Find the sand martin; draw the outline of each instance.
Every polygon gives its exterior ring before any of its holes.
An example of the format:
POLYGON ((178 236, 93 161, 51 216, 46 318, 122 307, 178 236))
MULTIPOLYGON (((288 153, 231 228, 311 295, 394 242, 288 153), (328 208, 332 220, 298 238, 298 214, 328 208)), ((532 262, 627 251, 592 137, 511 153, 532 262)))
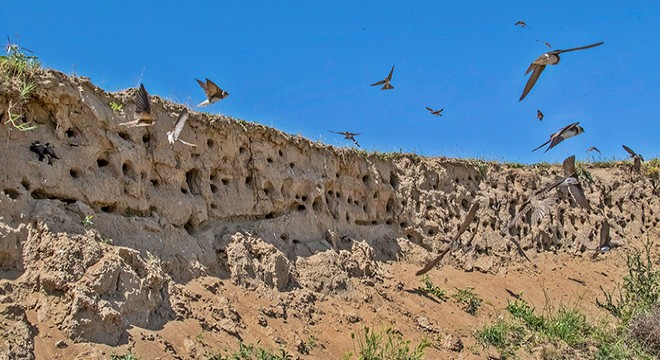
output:
POLYGON ((602 155, 600 151, 597 147, 591 146, 593 147, 591 147, 588 149, 586 150, 589 152, 595 151, 599 153, 599 155, 602 155))
POLYGON ((53 166, 52 159, 60 159, 55 153, 53 149, 49 143, 42 144, 38 141, 34 141, 30 146, 29 150, 37 154, 39 161, 44 161, 42 160, 47 159, 47 163, 53 166))
POLYGON ((175 125, 174 129, 168 132, 167 133, 168 142, 172 145, 174 145, 175 141, 179 141, 184 144, 189 146, 196 147, 196 145, 179 139, 179 137, 182 131, 189 116, 188 110, 184 109, 179 115, 175 125))
POLYGON ((526 76, 529 72, 533 72, 526 84, 523 92, 519 100, 522 101, 530 91, 547 65, 555 65, 559 63, 560 59, 559 54, 567 52, 586 49, 598 46, 603 44, 603 41, 595 44, 564 50, 556 50, 543 54, 530 65, 525 73, 526 76))
POLYGON ((535 39, 537 42, 542 43, 550 49, 552 48, 551 44, 548 43, 548 42, 537 39, 535 39))
POLYGON ((599 254, 604 253, 608 251, 612 248, 610 233, 610 226, 607 220, 603 220, 600 231, 600 238, 599 245, 592 256, 592 259, 595 259, 599 254))
POLYGON ((394 69, 394 65, 393 65, 388 75, 385 79, 375 83, 374 83, 369 86, 377 86, 383 84, 383 87, 381 87, 381 90, 389 90, 394 88, 390 83, 393 73, 394 69))
POLYGON ((571 184, 567 186, 571 194, 575 200, 581 207, 586 209, 590 211, 592 210, 590 206, 588 201, 585 196, 581 185, 578 179, 577 171, 575 165, 575 155, 572 155, 564 160, 562 165, 564 172, 564 176, 567 178, 574 178, 577 183, 571 184))
POLYGON ((434 110, 431 108, 427 106, 426 105, 426 109, 432 114, 436 116, 442 116, 442 112, 444 111, 444 108, 443 108, 439 110, 434 110))
POLYGON ((622 145, 625 150, 630 154, 630 157, 634 159, 633 170, 638 173, 641 173, 641 162, 645 161, 644 160, 643 157, 639 154, 638 154, 628 147, 624 145, 622 145))
POLYGON ((579 121, 566 126, 550 136, 550 139, 541 145, 531 151, 533 152, 550 143, 549 147, 543 152, 546 152, 557 145, 564 140, 569 138, 580 134, 584 132, 584 129, 578 125, 579 121))
POLYGON ((544 115, 541 111, 537 109, 537 119, 538 117, 539 121, 542 121, 544 117, 544 115))
POLYGON ((134 115, 135 120, 130 122, 120 123, 119 125, 130 127, 136 127, 149 126, 154 124, 156 119, 151 113, 151 108, 150 97, 143 84, 140 84, 140 88, 139 88, 135 98, 136 108, 134 115))
POLYGON ((358 135, 360 135, 360 133, 342 132, 330 131, 330 132, 342 135, 344 135, 345 140, 346 139, 351 140, 355 143, 356 146, 360 147, 359 143, 357 141, 354 137, 358 135))
POLYGON ((515 26, 521 26, 519 27, 524 28, 526 27, 531 29, 532 28, 528 26, 525 22, 526 21, 521 20, 517 21, 514 25, 515 26))
POLYGON ((460 227, 458 231, 455 235, 450 242, 449 246, 444 250, 435 258, 425 265, 423 268, 416 272, 416 276, 422 275, 434 268, 455 245, 460 237, 467 229, 474 219, 479 208, 479 202, 475 201, 469 211, 460 227))
POLYGON ((197 79, 196 80, 199 84, 204 90, 208 100, 205 100, 198 105, 198 107, 204 107, 210 104, 220 101, 229 96, 229 93, 219 88, 217 85, 207 78, 206 79, 206 83, 202 82, 201 80, 197 79))

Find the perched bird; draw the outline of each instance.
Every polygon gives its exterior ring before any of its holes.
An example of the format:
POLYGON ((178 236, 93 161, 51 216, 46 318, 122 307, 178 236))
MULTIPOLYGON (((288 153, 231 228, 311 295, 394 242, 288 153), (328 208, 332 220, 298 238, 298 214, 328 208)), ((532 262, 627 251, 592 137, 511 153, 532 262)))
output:
POLYGON ((522 28, 526 27, 531 29, 532 28, 528 26, 525 22, 526 21, 520 20, 518 21, 513 25, 516 26, 520 26, 522 28))
POLYGON ((595 151, 599 153, 600 154, 601 154, 600 150, 596 147, 593 146, 588 149, 586 150, 589 152, 595 151))
POLYGON ((479 208, 479 202, 474 202, 468 213, 465 218, 458 231, 452 239, 448 247, 435 258, 425 265, 423 268, 416 272, 416 276, 422 275, 429 271, 436 266, 453 247, 460 237, 467 229, 476 216, 476 213, 479 208))
POLYGON ((508 227, 511 228, 517 224, 521 217, 532 211, 531 220, 531 224, 536 224, 544 217, 553 210, 557 203, 557 194, 547 195, 552 189, 567 187, 576 200, 579 205, 590 210, 589 204, 583 193, 576 173, 574 164, 575 156, 572 156, 564 160, 563 165, 565 175, 570 172, 570 174, 550 184, 544 188, 536 192, 521 205, 518 212, 510 221, 508 227))
POLYGON ((52 147, 49 143, 42 144, 38 141, 34 141, 30 146, 29 150, 37 154, 38 156, 38 160, 43 161, 46 157, 48 164, 52 166, 52 159, 60 159, 55 153, 52 147))
POLYGON ((539 121, 542 121, 544 117, 544 115, 541 111, 537 109, 537 119, 538 117, 539 121))
POLYGON ((444 108, 443 108, 439 110, 434 110, 431 108, 427 106, 426 105, 426 109, 432 114, 436 116, 442 116, 442 112, 444 111, 444 108))
POLYGON ((533 62, 532 62, 525 73, 526 76, 532 70, 532 74, 526 84, 523 92, 519 100, 522 101, 531 90, 547 65, 555 65, 559 63, 560 59, 559 54, 567 52, 586 49, 598 46, 603 44, 603 41, 595 44, 564 50, 556 50, 543 54, 533 62))
POLYGON ((369 86, 377 86, 383 84, 383 87, 381 87, 381 90, 389 90, 394 88, 390 83, 393 73, 394 69, 394 65, 393 65, 388 75, 385 79, 375 83, 374 83, 369 86))
POLYGON ((580 183, 578 180, 578 176, 577 171, 575 165, 575 155, 572 155, 564 160, 563 164, 564 176, 567 178, 574 178, 578 183, 567 185, 569 191, 577 203, 583 208, 589 211, 593 210, 592 209, 589 204, 589 203, 584 194, 584 192, 580 183))
POLYGON ((120 123, 119 125, 130 127, 140 127, 153 125, 157 119, 151 114, 151 108, 150 97, 143 84, 140 84, 140 88, 138 90, 135 101, 136 103, 136 108, 134 116, 135 120, 130 122, 120 123))
POLYGON ((644 160, 643 157, 639 154, 635 153, 633 150, 628 147, 624 145, 622 145, 625 150, 630 154, 630 157, 634 159, 633 170, 638 173, 642 172, 641 171, 641 162, 645 161, 644 160))
POLYGON ((342 135, 344 135, 345 140, 346 139, 351 140, 355 143, 356 146, 360 147, 359 143, 357 141, 354 137, 355 136, 360 135, 360 133, 342 132, 330 131, 330 132, 342 135))
POLYGON ((229 93, 223 90, 210 80, 206 77, 206 83, 202 82, 201 80, 197 79, 196 80, 199 84, 204 90, 207 97, 207 99, 200 103, 197 107, 204 107, 210 104, 220 101, 229 96, 229 93))
POLYGON ((181 133, 189 116, 188 110, 184 109, 179 115, 175 125, 174 129, 168 132, 167 133, 168 142, 172 145, 174 145, 175 141, 179 141, 184 144, 189 146, 196 147, 196 145, 179 139, 181 133))
POLYGON ((551 135, 549 140, 544 143, 536 148, 532 150, 532 152, 537 150, 546 145, 550 143, 549 147, 543 152, 545 152, 554 147, 564 140, 569 138, 580 134, 584 132, 584 129, 578 125, 579 121, 568 125, 557 132, 551 135))

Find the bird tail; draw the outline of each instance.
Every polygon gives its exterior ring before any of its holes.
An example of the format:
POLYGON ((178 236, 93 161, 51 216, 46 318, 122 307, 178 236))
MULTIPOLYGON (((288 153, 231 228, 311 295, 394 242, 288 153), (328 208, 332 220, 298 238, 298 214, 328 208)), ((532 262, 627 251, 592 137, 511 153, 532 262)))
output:
POLYGON ((533 152, 541 148, 546 145, 551 141, 549 140, 547 141, 541 145, 531 151, 533 152))
POLYGON ((386 83, 381 89, 381 90, 385 90, 394 89, 394 87, 388 83, 386 83))
POLYGON ((209 105, 210 103, 208 99, 205 100, 197 105, 197 107, 204 107, 209 105))

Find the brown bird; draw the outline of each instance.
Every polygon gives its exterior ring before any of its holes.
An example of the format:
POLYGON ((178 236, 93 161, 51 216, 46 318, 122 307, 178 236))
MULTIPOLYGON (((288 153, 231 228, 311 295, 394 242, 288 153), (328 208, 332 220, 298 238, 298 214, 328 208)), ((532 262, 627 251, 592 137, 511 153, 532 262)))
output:
POLYGON ((213 82, 206 77, 206 83, 202 82, 201 80, 197 79, 196 80, 201 87, 202 87, 205 92, 207 99, 196 106, 200 107, 204 107, 210 104, 217 102, 226 98, 230 94, 220 88, 213 82))
POLYGON ((633 170, 639 174, 640 172, 641 174, 641 164, 644 160, 642 156, 638 154, 628 147, 624 145, 622 145, 625 151, 626 150, 630 155, 630 157, 634 159, 633 170))
POLYGON ((444 108, 443 108, 439 110, 434 110, 431 108, 427 106, 426 105, 426 109, 432 114, 436 116, 442 116, 442 112, 444 111, 444 108))
POLYGON ((608 251, 612 248, 610 233, 610 225, 606 220, 602 220, 602 225, 600 231, 600 240, 599 245, 592 256, 592 259, 594 259, 600 254, 604 253, 608 251))
POLYGON ((550 139, 541 145, 531 151, 533 152, 550 143, 549 147, 543 152, 546 152, 560 143, 564 140, 580 134, 584 132, 584 129, 578 125, 579 121, 568 125, 557 132, 551 135, 550 139))
POLYGON ((416 276, 422 275, 429 271, 436 266, 453 247, 460 237, 467 229, 470 224, 474 219, 479 208, 479 202, 475 201, 469 211, 455 236, 451 239, 449 246, 435 258, 425 265, 423 268, 416 272, 416 276))
POLYGON ((182 131, 189 116, 188 110, 184 109, 179 115, 175 125, 174 129, 168 132, 167 133, 168 142, 172 145, 174 145, 175 141, 179 141, 184 144, 189 146, 196 147, 196 144, 189 143, 183 140, 179 139, 179 137, 182 131))
POLYGON ((544 217, 552 211, 557 204, 557 194, 547 195, 550 191, 556 188, 562 188, 567 187, 578 203, 582 206, 590 210, 588 202, 584 196, 581 186, 576 174, 574 162, 575 156, 572 156, 564 160, 563 165, 565 176, 542 189, 537 191, 520 206, 519 210, 509 223, 508 227, 511 228, 517 224, 521 217, 532 211, 531 220, 531 224, 536 224, 544 217))
POLYGON ((538 40, 540 39, 534 39, 538 42, 542 43, 546 46, 551 49, 552 48, 551 44, 547 43, 549 42, 538 40))
POLYGON ((589 211, 593 211, 589 203, 584 194, 583 188, 578 180, 578 176, 577 171, 575 165, 575 155, 572 155, 564 160, 563 164, 564 176, 567 178, 572 178, 576 179, 577 183, 568 185, 569 191, 577 203, 583 208, 589 211))
POLYGON ((351 140, 355 143, 356 146, 360 147, 359 143, 357 141, 354 137, 354 136, 361 135, 361 133, 342 132, 330 131, 330 132, 342 135, 344 135, 345 140, 346 139, 351 140))
POLYGON ((560 62, 560 58, 559 54, 567 52, 586 49, 598 46, 603 44, 603 41, 595 44, 564 50, 556 50, 543 54, 530 65, 525 73, 526 76, 529 72, 533 72, 526 84, 523 92, 519 100, 522 101, 531 90, 547 65, 555 65, 560 62))
POLYGON ((542 121, 544 117, 544 115, 541 111, 537 109, 537 119, 538 117, 539 121, 542 121))
POLYGON ((385 79, 375 83, 374 83, 369 86, 377 86, 383 84, 383 87, 381 87, 381 90, 389 90, 394 88, 390 83, 393 73, 394 69, 394 65, 393 65, 388 75, 385 79))
POLYGON ((597 147, 591 146, 593 147, 591 147, 586 151, 590 152, 595 151, 602 155, 600 151, 597 147))
POLYGON ((531 29, 532 28, 528 26, 523 20, 521 20, 517 21, 514 25, 515 26, 520 26, 522 28, 526 27, 531 29))
POLYGON ((134 115, 135 120, 130 122, 120 123, 119 125, 130 127, 136 127, 149 126, 155 123, 156 119, 151 113, 151 109, 150 98, 143 84, 140 84, 140 87, 137 92, 135 101, 136 103, 136 109, 134 115))

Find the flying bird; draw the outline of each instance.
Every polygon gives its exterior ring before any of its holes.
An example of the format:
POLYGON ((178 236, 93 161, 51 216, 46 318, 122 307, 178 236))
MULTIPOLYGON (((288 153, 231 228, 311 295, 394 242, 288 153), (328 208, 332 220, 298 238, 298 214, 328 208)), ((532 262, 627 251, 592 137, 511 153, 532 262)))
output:
POLYGON ((474 202, 468 213, 465 218, 458 231, 452 239, 448 247, 435 258, 425 265, 423 268, 416 272, 416 276, 422 275, 429 271, 436 266, 453 247, 460 237, 467 229, 474 219, 479 208, 479 202, 474 202))
POLYGON ((580 134, 584 132, 584 129, 578 125, 579 121, 566 126, 550 136, 550 139, 541 145, 531 151, 533 152, 550 143, 549 147, 543 152, 546 152, 557 145, 564 140, 580 134))
POLYGON ((394 65, 393 65, 388 75, 385 79, 372 84, 369 86, 377 86, 382 84, 381 90, 389 90, 394 88, 390 83, 393 73, 394 69, 394 65))
POLYGON ((202 82, 201 80, 197 79, 196 80, 199 84, 204 90, 207 97, 207 99, 200 103, 197 107, 204 107, 210 104, 220 101, 229 96, 229 93, 223 90, 210 80, 206 77, 206 83, 202 82))
POLYGON ((52 159, 60 159, 55 153, 52 147, 49 143, 42 144, 38 141, 34 141, 30 146, 29 150, 37 154, 39 162, 47 159, 47 164, 53 166, 52 159))
POLYGON ((599 153, 601 155, 602 155, 600 151, 597 147, 591 146, 593 147, 591 147, 588 149, 586 150, 589 152, 595 151, 599 153))
POLYGON ((151 108, 150 97, 143 84, 140 84, 140 87, 137 92, 135 101, 136 103, 136 109, 134 115, 134 121, 127 122, 118 124, 122 126, 133 127, 138 127, 149 126, 154 124, 156 119, 151 113, 151 108))
POLYGON ((537 109, 537 119, 538 117, 539 121, 542 121, 544 117, 544 115, 541 111, 537 109))
POLYGON ((433 115, 438 116, 442 116, 442 112, 444 111, 444 108, 443 108, 439 110, 434 110, 431 108, 427 106, 426 105, 426 109, 433 115))
POLYGON ((641 171, 641 162, 645 161, 644 160, 643 157, 639 154, 638 154, 628 147, 624 145, 622 145, 625 151, 626 150, 630 155, 630 157, 634 159, 633 170, 638 173, 642 172, 641 171))
POLYGON ((533 62, 530 65, 525 73, 526 76, 529 72, 533 72, 526 84, 523 92, 519 100, 522 101, 531 90, 547 65, 554 65, 559 64, 560 58, 559 54, 567 52, 586 49, 598 46, 603 44, 603 42, 595 43, 595 44, 564 50, 556 50, 543 54, 533 62))
POLYGON ((342 132, 330 131, 330 132, 342 135, 344 135, 345 140, 346 139, 351 140, 355 143, 356 146, 360 147, 359 143, 357 141, 354 137, 358 135, 360 135, 360 133, 342 132))
POLYGON ((516 225, 522 216, 532 210, 531 221, 532 224, 537 224, 539 221, 553 210, 557 203, 557 194, 547 195, 551 190, 558 188, 563 188, 567 187, 579 205, 591 210, 588 202, 584 195, 576 173, 574 164, 575 156, 571 156, 564 160, 563 165, 565 176, 542 189, 537 191, 524 202, 519 208, 519 210, 509 223, 508 227, 511 228, 516 225))
POLYGON ((172 145, 174 145, 175 141, 179 141, 184 144, 189 146, 196 147, 196 145, 179 139, 179 137, 182 131, 189 116, 188 110, 184 109, 179 115, 175 125, 174 129, 168 132, 167 133, 168 142, 172 145))
POLYGON ((600 240, 599 245, 595 252, 592 256, 592 259, 595 259, 599 254, 604 253, 608 251, 612 248, 611 242, 610 231, 610 227, 609 223, 605 220, 603 220, 602 225, 600 231, 600 240))
POLYGON ((538 40, 540 39, 534 39, 538 42, 542 43, 546 46, 551 49, 552 48, 551 44, 547 43, 549 42, 538 40))
POLYGON ((532 28, 528 26, 525 22, 526 21, 520 20, 518 21, 513 25, 516 26, 520 26, 522 28, 526 27, 531 29, 532 28))
POLYGON ((589 211, 593 210, 590 206, 588 201, 585 196, 581 185, 578 179, 577 171, 575 165, 575 155, 572 155, 564 160, 562 165, 564 172, 564 176, 567 178, 574 178, 577 183, 570 184, 567 186, 571 194, 577 203, 583 208, 589 211))

